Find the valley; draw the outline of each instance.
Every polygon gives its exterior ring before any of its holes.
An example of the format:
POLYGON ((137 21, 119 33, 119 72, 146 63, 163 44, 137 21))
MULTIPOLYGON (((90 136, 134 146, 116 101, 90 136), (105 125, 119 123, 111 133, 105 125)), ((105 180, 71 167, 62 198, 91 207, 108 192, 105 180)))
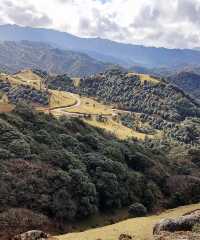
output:
POLYGON ((199 28, 200 0, 145 0, 141 1, 131 0, 0 0, 0 187, 0 240, 200 240, 200 32, 199 28))
POLYGON ((165 80, 145 74, 140 74, 133 72, 122 72, 116 69, 106 71, 102 73, 82 78, 71 78, 67 75, 49 75, 39 70, 28 69, 12 74, 1 73, 0 78, 1 93, 0 98, 0 156, 1 161, 0 166, 3 172, 0 179, 4 187, 0 190, 0 194, 4 194, 6 201, 0 199, 0 228, 2 232, 0 236, 7 236, 8 232, 1 224, 1 218, 10 228, 9 232, 13 235, 19 232, 38 228, 53 234, 58 240, 73 240, 77 239, 86 240, 100 239, 105 240, 117 240, 121 234, 132 236, 139 240, 153 240, 152 231, 154 225, 163 218, 179 216, 187 212, 200 208, 199 204, 192 205, 199 202, 199 186, 200 182, 199 167, 199 135, 200 127, 198 102, 176 87, 172 86, 165 80), (140 218, 132 218, 129 213, 130 203, 139 202, 147 209, 148 215, 140 218), (9 199, 9 194, 4 189, 10 189, 12 181, 13 199, 9 199), (191 205, 167 211, 163 209, 176 207, 187 204, 191 205), (43 196, 38 199, 37 189, 42 189, 43 196), (19 224, 16 219, 27 219, 28 222, 19 224), (24 209, 19 209, 20 201, 24 204, 24 209), (28 188, 30 181, 33 188, 28 188), (14 221, 14 227, 10 225, 14 221))
MULTIPOLYGON (((133 130, 123 125, 120 121, 118 116, 124 113, 122 111, 114 108, 114 106, 104 104, 99 102, 94 99, 82 96, 72 93, 66 91, 46 89, 47 87, 44 82, 45 80, 31 70, 26 70, 24 71, 20 71, 14 75, 2 74, 1 73, 0 78, 4 81, 8 82, 13 86, 29 86, 38 90, 39 91, 49 91, 49 101, 48 106, 35 106, 38 111, 41 111, 46 113, 50 113, 57 117, 65 115, 69 117, 79 117, 85 120, 89 124, 95 127, 101 128, 113 134, 121 139, 125 139, 134 137, 138 139, 143 140, 148 136, 150 138, 159 138, 162 134, 158 131, 154 134, 146 134, 139 132, 133 130)), ((145 78, 155 84, 158 80, 148 77, 150 76, 141 75, 141 81, 143 82, 145 78)), ((80 78, 73 79, 74 86, 79 86, 80 78)), ((8 107, 4 104, 6 106, 2 106, 2 111, 10 111, 14 108, 8 107)), ((132 112, 125 111, 126 114, 130 114, 132 112)), ((129 75, 134 75, 134 73, 130 73, 129 75)))
MULTIPOLYGON (((0 153, 2 174, 0 178, 3 188, 0 188, 0 194, 4 194, 6 201, 0 199, 0 216, 8 225, 14 220, 25 216, 33 221, 17 225, 9 230, 13 234, 22 230, 34 229, 38 228, 56 234, 86 229, 118 222, 130 217, 128 210, 131 204, 135 202, 141 203, 149 214, 165 209, 199 202, 199 165, 198 150, 199 138, 197 133, 199 129, 199 105, 195 100, 186 95, 183 91, 168 84, 165 80, 144 74, 122 72, 116 68, 102 73, 83 78, 71 78, 67 75, 49 75, 39 70, 22 70, 12 75, 3 73, 0 75, 1 99, 0 125, 0 153), (8 192, 4 190, 11 188, 11 182, 13 191, 11 200, 8 192), (38 199, 37 189, 41 189, 43 195, 38 199), (22 201, 23 209, 18 208, 22 201), (124 210, 122 215, 117 214, 124 210)), ((135 233, 139 235, 138 219, 128 220, 135 233)), ((143 219, 145 224, 150 224, 145 234, 149 234, 155 219, 152 217, 143 219)), ((122 226, 117 225, 116 235, 129 224, 121 222, 122 226)), ((110 229, 111 240, 116 236, 112 226, 104 229, 110 229)), ((104 238, 103 232, 108 231, 103 229, 96 230, 100 237, 104 238)), ((69 239, 77 238, 76 234, 59 237, 69 239)), ((89 240, 93 235, 93 229, 89 234, 89 240)), ((2 234, 6 234, 2 224, 2 234)), ((83 233, 83 238, 87 239, 87 234, 83 233)))

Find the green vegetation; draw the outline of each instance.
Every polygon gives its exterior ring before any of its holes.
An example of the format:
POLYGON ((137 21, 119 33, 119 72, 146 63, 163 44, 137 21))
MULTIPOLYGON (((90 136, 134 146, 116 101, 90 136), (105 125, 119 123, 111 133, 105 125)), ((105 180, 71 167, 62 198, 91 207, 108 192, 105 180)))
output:
MULTIPOLYGON (((199 105, 182 91, 170 85, 164 81, 151 78, 145 79, 147 75, 128 75, 117 70, 111 71, 88 78, 80 79, 77 83, 66 75, 54 77, 48 77, 49 92, 51 101, 46 103, 44 99, 49 100, 45 87, 40 88, 41 77, 47 74, 37 70, 21 72, 1 82, 1 88, 11 102, 17 105, 14 111, 0 115, 0 196, 4 196, 0 201, 0 218, 10 227, 9 232, 14 234, 34 228, 65 233, 68 225, 77 222, 88 221, 88 227, 97 226, 98 222, 91 222, 92 218, 107 214, 121 209, 125 212, 122 218, 143 216, 160 208, 170 208, 200 201, 199 146, 200 125, 199 114, 199 105), (75 105, 76 106, 51 112, 58 118, 34 111, 25 104, 21 104, 22 100, 32 103, 39 103, 44 110, 44 105, 54 107, 75 105), (65 113, 70 115, 74 113, 78 116, 82 113, 84 122, 76 118, 58 117, 65 113), (89 125, 106 129, 107 133, 89 125), (19 223, 21 218, 27 220, 19 223), (115 134, 119 139, 115 138, 111 133, 115 134), (70 91, 79 95, 65 92, 70 91), (102 102, 111 104, 106 106, 102 102)), ((0 231, 4 236, 8 231, 0 221, 0 231)), ((113 216, 105 222, 113 223, 118 219, 113 216)))
MULTIPOLYGON (((53 97, 49 104, 53 106, 68 103, 70 99, 77 104, 76 108, 78 117, 83 110, 87 114, 84 120, 63 116, 55 118, 50 114, 34 111, 31 107, 26 105, 22 100, 28 100, 28 103, 38 103, 42 105, 48 105, 48 93, 31 87, 18 84, 14 85, 5 80, 0 82, 0 88, 17 107, 11 112, 0 114, 0 196, 4 196, 0 201, 0 216, 8 216, 8 209, 12 210, 14 214, 10 214, 11 219, 6 220, 12 222, 16 212, 19 216, 23 216, 24 212, 29 211, 29 215, 43 219, 39 228, 43 228, 43 222, 47 222, 59 231, 63 231, 66 223, 88 218, 99 213, 106 213, 124 208, 129 209, 130 216, 142 216, 159 208, 175 207, 184 204, 200 202, 200 172, 199 148, 200 122, 200 108, 197 102, 189 97, 184 92, 162 80, 157 81, 141 79, 136 75, 129 76, 117 70, 112 70, 104 73, 82 79, 76 84, 66 75, 48 78, 49 87, 53 97), (101 102, 110 103, 117 109, 110 107, 87 97, 97 97, 101 102), (110 134, 118 131, 119 140, 110 134), (110 133, 95 127, 101 127, 102 124, 110 133), (107 118, 102 114, 107 112, 107 118), (132 137, 137 135, 139 140, 132 137), (73 92, 73 94, 64 92, 67 91, 73 92), (76 94, 81 94, 79 99, 76 94), (23 211, 19 210, 23 205, 23 211), (154 138, 150 136, 158 136, 154 138)), ((57 116, 73 113, 75 109, 71 108, 58 112, 57 116)), ((23 72, 22 76, 18 75, 18 80, 26 80, 27 74, 32 76, 32 72, 23 72)), ((44 76, 43 71, 33 70, 39 76, 44 76)))
POLYGON ((48 105, 48 93, 43 91, 40 91, 38 90, 33 87, 26 85, 16 85, 18 86, 10 85, 12 84, 8 81, 5 81, 0 79, 0 91, 7 95, 8 98, 11 103, 16 104, 16 103, 24 100, 28 102, 44 105, 48 105))
POLYGON ((193 70, 186 71, 182 71, 172 75, 171 74, 169 78, 168 76, 168 80, 173 84, 176 85, 192 96, 200 100, 200 73, 195 73, 195 69, 191 69, 193 70))
POLYGON ((49 115, 36 112, 24 104, 19 104, 12 113, 0 114, 0 179, 1 183, 0 192, 0 205, 0 211, 5 213, 8 209, 21 207, 46 216, 51 219, 56 219, 56 223, 63 223, 70 220, 81 219, 91 216, 98 212, 103 212, 130 206, 134 202, 141 202, 150 212, 159 205, 168 206, 174 201, 172 191, 180 192, 185 203, 198 202, 200 194, 198 188, 199 167, 197 157, 197 151, 191 150, 187 153, 196 164, 188 162, 191 170, 185 178, 180 176, 180 183, 184 183, 185 188, 177 185, 174 179, 183 163, 177 161, 173 162, 162 149, 162 144, 155 143, 157 147, 156 150, 148 147, 148 143, 141 143, 134 140, 121 141, 99 129, 94 128, 77 119, 71 119, 64 117, 57 119, 49 115))
POLYGON ((119 70, 115 69, 93 76, 81 79, 78 87, 74 86, 73 81, 60 76, 51 80, 51 86, 58 87, 60 81, 64 81, 66 85, 59 85, 65 90, 91 97, 95 97, 104 102, 114 104, 117 109, 121 109, 129 112, 130 113, 137 113, 137 121, 134 121, 133 115, 127 114, 123 114, 121 118, 122 123, 127 127, 140 131, 142 133, 155 134, 157 130, 161 131, 164 138, 168 138, 173 141, 177 141, 183 144, 199 144, 200 140, 199 136, 200 132, 200 104, 197 102, 178 88, 169 84, 165 81, 160 79, 152 84, 152 80, 145 80, 146 75, 142 75, 143 80, 141 82, 139 74, 134 75, 120 72, 119 70), (137 126, 137 122, 142 122, 141 126, 137 126))
POLYGON ((128 212, 129 210, 129 215, 132 217, 142 217, 146 215, 147 214, 147 210, 145 206, 143 204, 139 203, 135 203, 130 206, 128 212))
POLYGON ((0 68, 4 70, 9 73, 13 73, 29 68, 36 68, 45 70, 54 74, 63 74, 67 72, 70 76, 78 77, 100 72, 110 67, 113 64, 104 63, 93 58, 85 54, 74 51, 66 50, 62 50, 51 46, 47 43, 45 43, 30 41, 11 41, 7 42, 0 42, 0 68))

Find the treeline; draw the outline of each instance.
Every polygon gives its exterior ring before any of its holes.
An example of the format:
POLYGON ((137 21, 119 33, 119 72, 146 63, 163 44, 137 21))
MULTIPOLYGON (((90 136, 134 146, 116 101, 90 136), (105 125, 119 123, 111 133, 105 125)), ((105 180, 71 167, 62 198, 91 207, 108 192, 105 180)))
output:
POLYGON ((15 104, 21 101, 27 101, 27 102, 39 104, 44 105, 48 105, 48 94, 49 93, 40 91, 30 86, 26 85, 12 86, 8 81, 4 81, 0 79, 0 91, 5 93, 7 96, 10 102, 15 104))

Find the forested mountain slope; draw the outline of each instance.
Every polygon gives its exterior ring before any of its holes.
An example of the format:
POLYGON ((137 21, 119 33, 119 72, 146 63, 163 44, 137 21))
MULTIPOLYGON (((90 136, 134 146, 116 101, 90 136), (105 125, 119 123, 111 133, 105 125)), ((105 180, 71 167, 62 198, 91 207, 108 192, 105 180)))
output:
POLYGON ((96 97, 106 103, 113 103, 117 108, 134 113, 138 113, 142 122, 147 122, 155 129, 159 129, 164 131, 173 138, 177 139, 186 143, 193 142, 199 142, 200 124, 199 126, 200 108, 200 104, 182 90, 161 79, 152 78, 142 75, 142 79, 138 74, 132 74, 124 73, 118 70, 112 70, 104 73, 81 79, 79 86, 74 86, 72 81, 66 77, 58 76, 51 81, 50 86, 56 88, 60 87, 66 90, 89 96, 96 97))
POLYGON ((22 41, 20 42, 6 42, 0 43, 0 70, 3 70, 12 73, 19 71, 23 69, 36 68, 45 70, 52 74, 62 74, 67 73, 73 76, 81 76, 88 75, 99 72, 103 71, 111 65, 97 61, 85 54, 75 52, 67 50, 61 50, 57 48, 54 48, 47 44, 43 43, 35 42, 22 41))
POLYGON ((191 72, 183 71, 170 76, 168 79, 171 83, 176 85, 182 89, 186 92, 187 92, 192 96, 200 100, 200 75, 193 72, 191 72))
POLYGON ((117 209, 128 206, 134 202, 142 202, 149 211, 160 205, 165 207, 178 205, 177 198, 171 195, 170 189, 174 189, 174 180, 180 177, 182 183, 186 182, 184 186, 176 186, 176 191, 181 191, 184 203, 200 201, 197 194, 199 181, 199 162, 191 163, 192 157, 196 156, 197 151, 187 151, 188 157, 188 163, 193 171, 186 177, 179 173, 182 163, 171 159, 157 147, 156 151, 137 141, 120 141, 100 130, 93 128, 79 120, 66 118, 56 119, 51 116, 33 111, 26 105, 22 104, 17 106, 15 110, 11 113, 0 115, 0 179, 1 183, 0 192, 0 205, 0 219, 4 219, 4 225, 0 224, 1 234, 5 228, 5 221, 15 233, 21 231, 21 225, 16 225, 16 215, 19 219, 28 214, 36 219, 23 226, 23 231, 30 228, 39 228, 44 229, 53 218, 58 230, 69 220, 85 218, 99 212, 117 209), (22 207, 32 212, 26 213, 22 207))
POLYGON ((125 67, 130 67, 135 64, 151 68, 165 67, 184 66, 188 64, 199 64, 200 60, 200 52, 196 50, 186 49, 173 49, 150 47, 146 47, 141 45, 127 44, 111 41, 107 39, 95 38, 81 38, 67 33, 49 29, 39 28, 23 27, 15 25, 0 25, 0 41, 19 41, 24 40, 42 42, 48 43, 55 47, 62 49, 69 49, 73 51, 77 51, 82 52, 87 54, 91 57, 104 62, 110 62, 114 64, 119 64, 125 67))

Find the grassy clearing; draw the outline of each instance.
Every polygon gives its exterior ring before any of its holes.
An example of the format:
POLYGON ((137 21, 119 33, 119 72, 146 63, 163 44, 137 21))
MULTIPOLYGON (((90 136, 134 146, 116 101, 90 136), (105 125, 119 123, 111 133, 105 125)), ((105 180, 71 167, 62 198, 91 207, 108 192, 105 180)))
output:
MULTIPOLYGON (((72 115, 73 117, 73 113, 80 114, 103 115, 107 115, 109 119, 105 122, 96 121, 95 116, 90 120, 84 120, 89 124, 96 127, 102 128, 110 132, 120 139, 125 139, 134 137, 144 141, 146 134, 137 132, 127 127, 123 126, 123 125, 112 120, 112 116, 116 114, 116 111, 113 110, 112 106, 106 105, 98 102, 93 99, 62 91, 50 90, 51 94, 49 107, 35 107, 39 111, 48 112, 49 109, 66 107, 66 109, 58 109, 51 111, 56 117, 65 114, 69 116, 72 115)), ((42 78, 30 70, 26 70, 18 73, 12 76, 3 74, 3 77, 13 85, 18 85, 22 84, 31 86, 40 90, 42 78)), ((79 87, 80 82, 80 78, 73 78, 74 84, 79 87)), ((159 137, 157 133, 156 135, 148 135, 149 138, 159 137)), ((8 106, 3 109, 9 109, 8 106)))
MULTIPOLYGON (((14 85, 13 86, 22 84, 22 81, 19 80, 15 78, 10 75, 4 74, 0 74, 0 76, 1 80, 5 81, 10 82, 10 84, 14 85)), ((28 84, 23 84, 26 85, 28 84)))
POLYGON ((1 103, 0 101, 0 113, 5 113, 10 112, 14 109, 14 105, 7 103, 1 103))
POLYGON ((125 139, 134 137, 140 139, 140 140, 144 140, 146 135, 145 134, 134 131, 133 130, 129 128, 124 126, 121 124, 109 119, 108 121, 104 122, 100 122, 93 119, 91 120, 85 120, 88 124, 92 125, 92 126, 104 129, 109 132, 115 135, 120 139, 124 140, 125 139))
POLYGON ((52 93, 50 100, 50 108, 55 108, 59 107, 75 105, 77 101, 77 99, 71 94, 67 92, 54 90, 51 90, 51 95, 52 93))
POLYGON ((35 74, 30 70, 23 70, 25 71, 21 71, 13 75, 4 74, 0 74, 0 76, 2 80, 10 82, 13 85, 28 85, 33 87, 37 89, 40 89, 41 78, 37 75, 35 74))
POLYGON ((128 73, 128 75, 129 77, 134 76, 135 76, 135 75, 140 77, 140 80, 143 84, 145 82, 143 81, 151 82, 149 83, 155 84, 159 84, 160 81, 157 79, 149 75, 145 74, 132 73, 128 73))
POLYGON ((80 78, 72 78, 74 86, 77 87, 81 86, 80 85, 80 78))
POLYGON ((90 98, 85 97, 81 97, 77 95, 74 94, 74 97, 75 95, 77 99, 80 99, 80 104, 78 104, 78 106, 67 109, 67 111, 72 113, 74 112, 78 113, 95 114, 101 114, 106 115, 114 113, 111 106, 102 104, 90 98))
POLYGON ((119 235, 123 233, 129 234, 136 237, 133 239, 140 240, 152 240, 152 234, 153 226, 159 221, 164 218, 174 218, 182 215, 186 213, 200 208, 200 204, 195 204, 193 205, 189 205, 166 211, 159 215, 156 215, 147 217, 139 218, 135 218, 120 222, 116 224, 107 226, 105 227, 94 229, 79 233, 74 233, 63 235, 58 236, 56 237, 60 240, 94 240, 98 239, 107 240, 118 240, 119 235))
MULTIPOLYGON (((66 107, 66 108, 76 104, 77 103, 77 99, 70 93, 61 91, 54 90, 50 90, 51 94, 49 107, 39 107, 35 108, 39 111, 44 111, 45 113, 48 109, 61 108, 66 107)), ((63 115, 63 113, 61 111, 60 113, 56 111, 55 110, 55 115, 58 116, 63 115)), ((52 114, 54 114, 54 111, 52 111, 52 114)))
POLYGON ((7 95, 2 92, 0 92, 0 113, 3 113, 10 112, 14 109, 14 105, 10 104, 8 99, 7 95))
POLYGON ((23 70, 25 71, 20 71, 20 72, 12 76, 15 80, 14 81, 18 84, 30 85, 31 86, 37 89, 40 89, 41 81, 41 77, 36 74, 35 74, 30 70, 23 70))

